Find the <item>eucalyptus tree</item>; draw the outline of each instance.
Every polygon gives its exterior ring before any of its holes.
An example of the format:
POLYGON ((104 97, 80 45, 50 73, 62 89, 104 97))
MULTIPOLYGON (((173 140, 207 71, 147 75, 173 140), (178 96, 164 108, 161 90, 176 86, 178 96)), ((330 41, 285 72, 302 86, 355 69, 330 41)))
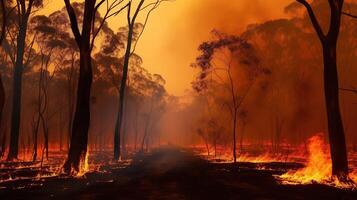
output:
POLYGON ((151 13, 160 6, 161 3, 167 1, 173 1, 171 0, 156 0, 152 2, 145 4, 146 0, 139 0, 135 8, 135 6, 132 0, 127 3, 127 26, 128 26, 126 47, 124 56, 123 67, 123 72, 122 77, 120 83, 120 88, 119 103, 114 134, 114 160, 118 160, 121 155, 121 141, 120 141, 122 125, 124 109, 124 105, 127 83, 129 67, 129 62, 130 58, 135 52, 138 41, 143 33, 151 13), (135 22, 140 13, 145 13, 144 20, 142 24, 142 31, 136 36, 134 31, 139 24, 135 22))
POLYGON ((216 39, 212 41, 204 42, 198 48, 201 53, 196 59, 196 63, 192 66, 200 70, 196 80, 193 84, 193 88, 198 92, 202 92, 207 90, 211 86, 210 82, 215 81, 221 85, 222 91, 227 92, 227 97, 222 104, 228 108, 232 123, 233 155, 235 164, 237 160, 236 148, 237 142, 236 135, 237 129, 238 115, 243 103, 255 82, 258 76, 271 73, 267 69, 260 66, 260 61, 252 45, 247 41, 240 37, 227 35, 214 30, 213 33, 216 39), (244 79, 238 80, 241 67, 247 77, 244 79))
POLYGON ((63 168, 66 173, 77 173, 79 170, 80 162, 84 160, 87 152, 88 137, 88 133, 90 121, 90 110, 91 88, 93 79, 92 64, 92 52, 95 45, 95 40, 100 32, 106 24, 106 20, 112 16, 116 15, 122 11, 121 4, 124 1, 116 0, 110 2, 107 0, 101 0, 98 2, 95 0, 86 0, 83 5, 83 14, 79 17, 73 5, 70 0, 64 0, 65 6, 70 20, 70 24, 79 52, 79 60, 80 65, 78 83, 76 101, 76 108, 72 125, 71 140, 68 156, 63 168), (106 4, 106 11, 103 17, 98 20, 97 16, 99 15, 98 10, 101 6, 106 4), (80 26, 82 29, 80 32, 80 26))

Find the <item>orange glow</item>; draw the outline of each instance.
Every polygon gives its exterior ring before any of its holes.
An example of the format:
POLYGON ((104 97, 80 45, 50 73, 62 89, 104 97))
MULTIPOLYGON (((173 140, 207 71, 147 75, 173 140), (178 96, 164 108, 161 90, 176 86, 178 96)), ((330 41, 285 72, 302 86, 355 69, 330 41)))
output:
MULTIPOLYGON (((191 88, 191 83, 194 76, 193 69, 189 67, 192 62, 195 58, 197 53, 196 48, 202 41, 211 37, 210 32, 215 28, 230 33, 242 32, 249 24, 260 22, 270 19, 279 18, 285 16, 284 11, 284 7, 289 4, 292 0, 259 1, 261 0, 241 1, 237 4, 235 0, 218 1, 214 0, 176 0, 178 1, 164 3, 151 15, 145 31, 138 45, 137 52, 143 58, 145 67, 151 72, 163 75, 167 82, 166 86, 169 93, 180 96, 185 94, 186 90, 191 88), (213 10, 215 12, 206 12, 213 10)), ((124 11, 119 17, 113 17, 108 20, 108 24, 115 30, 124 25, 126 21, 126 16, 124 11)), ((63 1, 47 1, 44 10, 40 10, 45 14, 49 14, 64 6, 63 1)), ((138 17, 141 22, 144 20, 144 13, 138 17)), ((83 0, 73 0, 73 2, 83 2, 83 0)), ((101 11, 104 11, 105 7, 104 5, 101 11)))
MULTIPOLYGON (((332 167, 331 160, 327 144, 325 144, 322 138, 322 134, 318 134, 310 138, 308 142, 308 156, 307 161, 304 168, 295 171, 291 170, 277 178, 284 184, 310 184, 314 183, 325 184, 336 187, 343 188, 348 188, 356 186, 339 182, 337 178, 332 176, 332 167)), ((356 179, 356 173, 354 172, 350 174, 351 179, 356 179)))
POLYGON ((89 161, 89 152, 87 151, 84 159, 82 159, 80 164, 79 171, 76 175, 76 177, 81 177, 83 176, 90 171, 89 166, 88 159, 89 161))

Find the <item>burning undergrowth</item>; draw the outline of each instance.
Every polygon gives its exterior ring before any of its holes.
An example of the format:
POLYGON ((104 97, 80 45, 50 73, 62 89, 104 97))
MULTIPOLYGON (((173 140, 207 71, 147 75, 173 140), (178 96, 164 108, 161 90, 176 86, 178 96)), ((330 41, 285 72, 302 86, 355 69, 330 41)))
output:
POLYGON ((114 170, 125 168, 131 164, 131 159, 122 160, 117 162, 112 161, 110 152, 88 152, 80 165, 79 172, 70 176, 63 174, 62 166, 66 156, 66 152, 50 152, 49 159, 35 162, 18 160, 12 162, 4 161, 0 161, 0 189, 5 189, 9 188, 14 189, 21 189, 42 186, 44 182, 54 180, 80 179, 85 180, 90 176, 96 175, 106 177, 104 181, 108 181, 107 175, 111 173, 114 170))
MULTIPOLYGON (((259 148, 263 150, 258 151, 256 146, 249 145, 245 146, 245 151, 239 153, 239 157, 237 159, 239 168, 246 168, 258 170, 270 171, 277 181, 279 183, 285 185, 296 185, 321 184, 344 189, 356 189, 357 177, 357 152, 349 152, 349 167, 350 171, 349 176, 350 182, 345 183, 341 182, 335 177, 332 176, 332 167, 328 143, 324 141, 322 134, 317 134, 309 139, 306 145, 296 147, 282 148, 281 152, 279 153, 272 151, 270 147, 259 148)), ((195 153, 214 164, 233 164, 232 152, 223 148, 218 148, 216 153, 208 155, 205 147, 199 147, 195 146, 195 153)))
MULTIPOLYGON (((351 182, 346 183, 340 182, 337 178, 332 175, 332 167, 329 149, 322 139, 321 135, 317 135, 310 138, 308 142, 308 153, 306 162, 305 167, 298 170, 291 170, 281 175, 276 177, 278 181, 284 184, 310 184, 315 183, 324 184, 340 188, 356 188, 355 184, 351 182)), ((354 166, 351 166, 352 171, 349 176, 352 181, 356 183, 357 181, 357 171, 354 166)))

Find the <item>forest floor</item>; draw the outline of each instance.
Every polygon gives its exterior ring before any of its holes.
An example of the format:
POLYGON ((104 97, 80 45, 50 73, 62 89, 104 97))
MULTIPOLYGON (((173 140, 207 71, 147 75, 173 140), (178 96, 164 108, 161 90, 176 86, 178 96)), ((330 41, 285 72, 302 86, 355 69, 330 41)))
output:
POLYGON ((243 163, 236 165, 228 163, 215 163, 209 162, 194 154, 190 151, 172 148, 163 148, 147 154, 137 154, 129 165, 125 167, 109 167, 103 172, 91 172, 80 178, 56 177, 41 179, 26 179, 0 183, 0 200, 24 199, 28 200, 35 199, 77 199, 81 200, 102 199, 171 199, 238 199, 247 200, 251 199, 268 200, 272 199, 293 200, 313 199, 334 200, 357 200, 357 191, 337 189, 329 186, 316 184, 304 185, 280 185, 273 176, 281 174, 288 169, 302 167, 298 164, 290 163, 267 163, 263 164, 243 163))

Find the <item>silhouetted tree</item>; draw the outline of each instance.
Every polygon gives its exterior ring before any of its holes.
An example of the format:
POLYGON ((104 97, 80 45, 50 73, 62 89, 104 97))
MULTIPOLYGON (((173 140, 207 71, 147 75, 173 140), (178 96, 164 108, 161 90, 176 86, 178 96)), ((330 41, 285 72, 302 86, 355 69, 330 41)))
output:
POLYGON ((327 113, 330 148, 332 163, 332 174, 340 180, 345 181, 348 176, 348 166, 346 144, 342 119, 341 118, 339 96, 339 87, 337 67, 337 44, 340 32, 342 11, 344 3, 344 0, 329 0, 328 2, 330 9, 330 19, 328 32, 325 34, 318 21, 312 8, 308 2, 304 0, 297 0, 297 2, 301 3, 306 9, 316 32, 321 43, 323 51, 324 71, 324 85, 326 109, 327 113))
POLYGON ((115 128, 114 133, 114 160, 118 160, 121 155, 121 149, 120 145, 121 145, 120 139, 121 135, 120 133, 122 128, 124 103, 125 99, 127 79, 128 79, 129 60, 135 51, 137 43, 144 30, 149 18, 150 14, 157 8, 158 8, 161 3, 168 0, 157 0, 144 6, 145 0, 140 0, 132 15, 132 0, 127 5, 127 18, 128 32, 127 37, 126 48, 124 57, 122 78, 121 79, 120 86, 119 103, 117 116, 115 128), (135 37, 134 30, 137 25, 136 20, 140 12, 144 11, 145 9, 149 9, 146 15, 142 30, 138 35, 135 43, 133 45, 133 40, 135 37))
MULTIPOLYGON (((2 78, 2 74, 0 72, 0 126, 1 130, 0 134, 0 146, 1 144, 0 151, 0 158, 1 158, 4 151, 4 146, 5 142, 3 139, 5 138, 1 135, 5 133, 2 130, 4 130, 2 126, 3 126, 3 113, 5 102, 5 90, 2 78)), ((2 23, 0 35, 0 45, 2 45, 4 39, 6 34, 7 16, 6 1, 4 0, 0 2, 1 16, 1 21, 2 23)))
POLYGON ((96 3, 96 0, 86 0, 84 4, 82 20, 82 31, 79 30, 79 22, 77 18, 77 15, 70 1, 71 0, 64 0, 70 21, 72 31, 80 53, 80 66, 78 83, 76 108, 73 121, 72 127, 71 142, 68 157, 63 167, 66 173, 75 173, 79 171, 79 165, 81 161, 85 156, 87 152, 88 134, 90 119, 90 111, 91 89, 93 76, 92 69, 92 58, 91 54, 94 47, 94 41, 105 24, 105 21, 111 16, 115 15, 123 9, 116 10, 122 1, 116 1, 109 3, 108 1, 102 0, 96 3), (95 26, 97 12, 100 6, 104 4, 107 1, 107 11, 104 17, 100 19, 98 27, 95 26))
MULTIPOLYGON (((34 7, 38 7, 42 6, 42 0, 30 0, 28 1, 23 0, 16 1, 17 21, 18 32, 16 42, 16 57, 13 58, 14 62, 14 70, 12 100, 12 107, 11 130, 10 147, 8 157, 7 159, 10 160, 16 159, 18 155, 18 143, 20 131, 21 105, 22 89, 22 77, 24 68, 28 63, 30 55, 26 55, 28 56, 26 63, 24 63, 24 56, 26 48, 26 38, 30 16, 34 7)), ((30 46, 30 50, 32 49, 33 41, 30 46)))
POLYGON ((231 116, 232 124, 233 148, 233 156, 235 164, 237 160, 236 149, 236 128, 238 117, 238 112, 241 106, 254 83, 257 76, 263 73, 269 73, 263 68, 259 67, 259 60, 255 54, 253 47, 245 40, 236 36, 229 36, 213 30, 213 33, 217 39, 210 42, 205 42, 200 45, 199 50, 203 53, 196 59, 196 63, 192 66, 200 68, 200 73, 193 86, 196 91, 200 92, 209 86, 207 80, 215 79, 222 84, 223 89, 229 93, 229 99, 223 104, 228 107, 231 116), (235 78, 237 78, 237 67, 241 64, 247 66, 247 75, 248 79, 245 84, 241 83, 241 85, 245 85, 245 88, 239 87, 235 78), (217 60, 220 61, 217 65, 217 60))

